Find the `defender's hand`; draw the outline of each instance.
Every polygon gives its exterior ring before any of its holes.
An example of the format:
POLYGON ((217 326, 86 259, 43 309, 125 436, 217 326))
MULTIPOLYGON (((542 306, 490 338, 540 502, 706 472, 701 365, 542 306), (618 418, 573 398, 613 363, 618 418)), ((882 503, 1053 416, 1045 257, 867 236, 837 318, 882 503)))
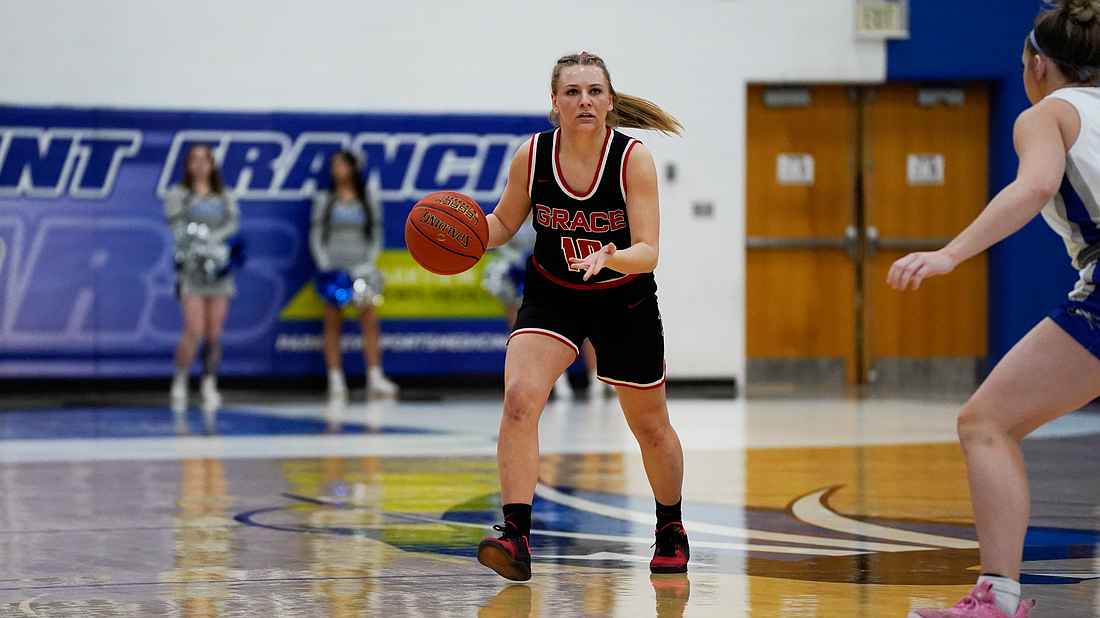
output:
POLYGON ((924 279, 932 276, 946 274, 952 271, 956 264, 952 257, 942 250, 931 252, 918 252, 909 254, 893 263, 888 273, 887 283, 896 290, 918 289, 924 279))

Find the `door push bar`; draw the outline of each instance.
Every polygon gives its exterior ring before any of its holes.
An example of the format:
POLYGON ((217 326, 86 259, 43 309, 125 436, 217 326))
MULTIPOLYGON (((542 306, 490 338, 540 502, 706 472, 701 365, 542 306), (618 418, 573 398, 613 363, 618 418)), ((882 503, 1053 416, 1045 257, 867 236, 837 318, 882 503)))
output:
MULTIPOLYGON (((850 257, 855 258, 859 249, 859 236, 857 227, 849 225, 845 228, 844 237, 778 237, 752 236, 746 237, 746 249, 843 249, 850 257)), ((918 237, 912 238, 888 237, 880 237, 876 226, 868 226, 865 236, 867 251, 871 258, 880 250, 893 250, 928 251, 940 249, 950 242, 951 238, 918 237)))

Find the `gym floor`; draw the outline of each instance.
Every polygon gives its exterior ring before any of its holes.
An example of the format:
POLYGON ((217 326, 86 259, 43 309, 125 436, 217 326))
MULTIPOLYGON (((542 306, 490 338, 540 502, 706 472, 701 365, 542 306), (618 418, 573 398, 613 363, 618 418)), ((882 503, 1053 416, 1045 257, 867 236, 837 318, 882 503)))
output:
MULTIPOLYGON (((501 399, 492 392, 460 398, 363 403, 361 391, 347 404, 326 405, 320 398, 230 391, 215 423, 205 425, 198 409, 175 419, 157 393, 123 393, 44 405, 42 396, 10 397, 0 412, 0 616, 160 617, 477 616, 481 618, 603 616, 904 617, 911 608, 955 603, 973 586, 978 560, 961 451, 955 441, 954 418, 961 401, 951 398, 672 398, 669 411, 685 448, 684 518, 693 548, 689 574, 650 576, 653 504, 637 447, 614 399, 550 403, 541 423, 542 465, 534 509, 533 578, 524 585, 506 581, 475 562, 475 545, 500 518, 494 447, 501 399)), ((1024 442, 1034 502, 1025 556, 1024 596, 1040 601, 1033 616, 1100 617, 1100 412, 1084 409, 1043 428, 1024 442)))

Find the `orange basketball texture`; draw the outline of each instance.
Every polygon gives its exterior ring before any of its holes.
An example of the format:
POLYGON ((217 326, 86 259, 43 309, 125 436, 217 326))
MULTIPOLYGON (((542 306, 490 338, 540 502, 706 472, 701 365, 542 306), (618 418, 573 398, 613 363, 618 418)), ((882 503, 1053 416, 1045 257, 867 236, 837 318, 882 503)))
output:
POLYGON ((488 240, 488 226, 483 211, 471 197, 452 191, 445 191, 427 195, 418 202, 411 211, 405 227, 405 239, 407 248, 416 262, 430 272, 445 275, 457 274, 470 268, 483 256, 488 240))

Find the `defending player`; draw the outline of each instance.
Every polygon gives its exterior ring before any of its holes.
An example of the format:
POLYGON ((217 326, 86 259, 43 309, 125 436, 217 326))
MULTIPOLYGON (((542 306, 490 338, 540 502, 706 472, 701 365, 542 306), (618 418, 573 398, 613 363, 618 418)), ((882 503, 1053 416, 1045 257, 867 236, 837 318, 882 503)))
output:
POLYGON ((599 379, 615 385, 625 417, 641 448, 643 461, 657 504, 656 548, 650 567, 655 572, 686 572, 689 550, 680 515, 683 457, 679 438, 669 422, 664 391, 664 342, 653 274, 658 258, 659 216, 656 170, 650 152, 639 142, 610 128, 620 126, 679 133, 680 123, 652 103, 615 92, 602 59, 583 52, 558 59, 551 76, 552 122, 560 128, 534 136, 520 148, 511 163, 508 182, 495 212, 489 215, 490 247, 500 246, 512 237, 533 209, 536 243, 526 271, 523 300, 508 346, 505 369, 505 399, 498 443, 498 460, 504 516, 501 538, 485 538, 478 547, 478 560, 508 579, 525 580, 531 578, 529 538, 532 501, 538 478, 538 422, 555 380, 575 359, 586 336, 596 349, 599 379))
POLYGON ((1100 75, 1100 6, 1090 0, 1060 0, 1058 7, 1040 14, 1023 48, 1023 82, 1032 107, 1018 116, 1013 135, 1020 162, 1017 178, 993 199, 979 217, 941 251, 913 253, 892 264, 887 280, 895 289, 917 288, 924 278, 951 272, 955 266, 1018 230, 1039 212, 1063 239, 1080 278, 1068 301, 1043 320, 1009 351, 963 408, 958 419, 958 431, 965 455, 981 558, 981 576, 971 593, 950 610, 914 610, 909 618, 1004 617, 1024 618, 1034 603, 1020 603, 1019 575, 1030 504, 1027 479, 1019 442, 1039 426, 1077 409, 1100 395, 1100 299, 1095 280, 1100 243, 1100 91, 1093 87, 1100 75))

